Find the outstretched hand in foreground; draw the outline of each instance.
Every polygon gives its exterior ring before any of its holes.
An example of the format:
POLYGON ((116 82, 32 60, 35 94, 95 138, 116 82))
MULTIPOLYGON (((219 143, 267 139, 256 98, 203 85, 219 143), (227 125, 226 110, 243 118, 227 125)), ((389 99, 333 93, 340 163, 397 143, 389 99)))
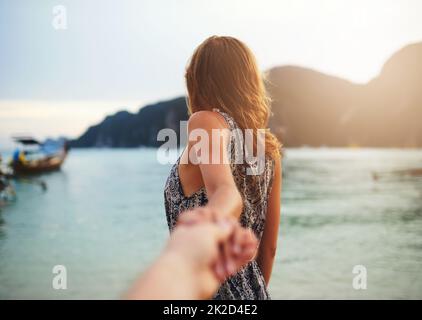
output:
POLYGON ((252 259, 256 251, 257 243, 256 238, 251 231, 241 227, 236 220, 218 219, 214 222, 204 220, 191 224, 179 224, 173 231, 165 249, 159 257, 144 273, 136 282, 125 298, 132 299, 204 299, 212 297, 219 286, 227 277, 233 274, 245 264, 252 259))

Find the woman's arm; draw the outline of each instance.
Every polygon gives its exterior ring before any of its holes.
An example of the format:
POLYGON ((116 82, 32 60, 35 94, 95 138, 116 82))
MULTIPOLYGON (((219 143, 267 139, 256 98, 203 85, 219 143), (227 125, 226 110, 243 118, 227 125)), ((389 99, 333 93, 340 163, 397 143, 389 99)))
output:
POLYGON ((189 137, 195 136, 195 134, 206 134, 208 137, 208 143, 201 144, 195 139, 189 142, 188 147, 189 161, 200 162, 198 164, 207 193, 208 199, 208 203, 205 208, 222 217, 230 217, 239 218, 242 210, 243 203, 233 178, 226 151, 229 142, 230 132, 224 119, 221 115, 215 112, 207 111, 200 111, 193 114, 189 119, 188 128, 189 137))
POLYGON ((258 251, 258 254, 256 260, 263 274, 266 284, 268 285, 270 279, 277 246, 278 234, 280 219, 280 215, 281 181, 282 177, 281 170, 281 161, 280 158, 275 161, 274 176, 272 184, 272 188, 269 197, 265 227, 258 251))

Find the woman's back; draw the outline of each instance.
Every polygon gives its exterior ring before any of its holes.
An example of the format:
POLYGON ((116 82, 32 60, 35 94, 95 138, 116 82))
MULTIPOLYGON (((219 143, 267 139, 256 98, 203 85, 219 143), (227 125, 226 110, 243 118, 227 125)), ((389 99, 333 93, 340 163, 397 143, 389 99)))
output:
MULTIPOLYGON (((232 134, 230 144, 230 166, 234 181, 243 201, 243 209, 240 216, 240 222, 243 226, 251 229, 260 241, 264 230, 268 201, 274 173, 274 161, 268 156, 265 157, 264 166, 264 170, 257 171, 256 165, 248 163, 243 155, 241 163, 239 163, 237 156, 239 140, 236 139, 236 135, 232 134), (255 171, 256 174, 250 174, 250 171, 255 171)), ((263 275, 256 261, 251 261, 235 275, 227 280, 220 288, 215 297, 217 299, 269 299, 269 297, 263 275)), ((204 206, 208 203, 208 199, 206 189, 202 187, 190 196, 185 196, 183 190, 179 174, 179 159, 172 168, 166 183, 164 193, 167 222, 170 230, 174 229, 180 213, 198 206, 204 206)), ((229 129, 233 132, 240 129, 236 122, 231 116, 224 112, 215 109, 226 121, 229 129)))

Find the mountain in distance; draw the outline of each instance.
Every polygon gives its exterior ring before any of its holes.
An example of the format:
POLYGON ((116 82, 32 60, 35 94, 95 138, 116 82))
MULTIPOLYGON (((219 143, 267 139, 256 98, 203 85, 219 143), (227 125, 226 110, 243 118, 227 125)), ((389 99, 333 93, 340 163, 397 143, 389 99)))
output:
MULTIPOLYGON (((271 69, 267 72, 268 83, 267 88, 272 98, 272 116, 269 124, 271 129, 280 139, 285 147, 316 146, 344 147, 349 146, 376 147, 422 147, 422 42, 407 46, 395 53, 384 65, 379 75, 366 84, 356 84, 343 79, 305 68, 293 66, 284 66, 271 69)), ((157 142, 157 132, 163 128, 170 128, 179 131, 179 121, 188 119, 185 97, 180 97, 175 99, 143 107, 135 114, 123 111, 107 117, 100 123, 91 127, 79 138, 71 142, 72 147, 121 147, 158 146, 163 142, 157 142)))
POLYGON ((169 101, 160 102, 156 104, 148 105, 142 108, 136 114, 125 111, 120 111, 113 115, 107 117, 99 124, 89 127, 86 132, 77 139, 70 142, 71 147, 98 147, 127 148, 145 146, 157 147, 163 143, 157 140, 157 135, 160 130, 164 128, 169 128, 175 130, 179 135, 179 121, 188 119, 186 103, 184 97, 180 97, 169 101))
POLYGON ((273 118, 270 125, 276 133, 281 136, 285 145, 290 146, 312 145, 342 146, 355 145, 373 147, 422 147, 422 141, 422 89, 422 42, 405 47, 392 56, 384 65, 379 75, 368 83, 363 85, 354 83, 307 69, 295 67, 280 67, 269 70, 268 77, 270 84, 268 88, 273 100, 273 118))

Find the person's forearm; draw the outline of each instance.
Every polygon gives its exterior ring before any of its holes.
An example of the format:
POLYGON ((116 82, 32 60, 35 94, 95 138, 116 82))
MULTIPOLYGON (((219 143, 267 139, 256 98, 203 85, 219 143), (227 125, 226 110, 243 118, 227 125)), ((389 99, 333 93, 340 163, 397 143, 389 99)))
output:
POLYGON ((197 286, 194 282, 192 268, 184 259, 177 254, 167 252, 155 261, 135 284, 129 291, 124 298, 126 299, 139 300, 149 300, 162 299, 166 300, 179 299, 198 299, 200 298, 197 292, 197 286), (171 272, 169 272, 169 266, 171 266, 171 272))
POLYGON ((219 186, 214 192, 210 194, 209 199, 207 206, 217 213, 221 217, 226 217, 238 219, 242 211, 243 205, 242 199, 237 189, 230 186, 219 186))
POLYGON ((258 251, 258 256, 257 254, 256 260, 264 277, 267 286, 269 283, 270 279, 274 262, 275 258, 276 249, 274 248, 268 248, 260 247, 258 251))

